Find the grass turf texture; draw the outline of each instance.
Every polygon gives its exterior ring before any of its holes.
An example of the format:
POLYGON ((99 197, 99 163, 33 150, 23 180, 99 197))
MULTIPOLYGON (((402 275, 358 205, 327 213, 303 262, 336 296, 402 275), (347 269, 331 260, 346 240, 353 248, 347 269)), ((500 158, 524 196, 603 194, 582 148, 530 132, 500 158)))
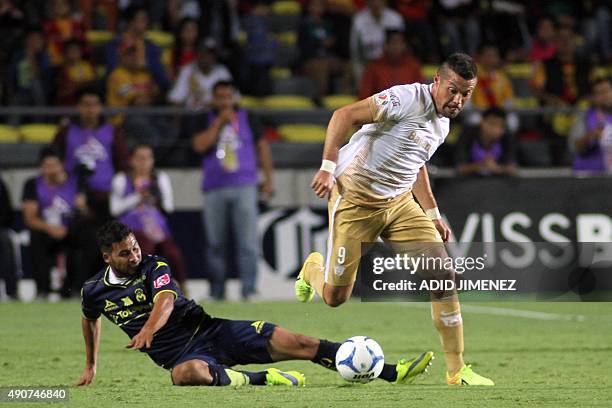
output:
MULTIPOLYGON (((567 315, 584 315, 584 321, 542 320, 488 314, 473 310, 464 310, 466 357, 476 371, 492 378, 498 384, 492 388, 455 388, 444 385, 444 364, 438 337, 431 323, 429 309, 422 304, 382 303, 370 304, 351 302, 337 309, 328 308, 319 302, 305 305, 289 302, 242 304, 215 303, 205 307, 210 314, 227 318, 271 321, 296 331, 323 338, 341 340, 354 335, 367 335, 377 340, 383 348, 387 362, 395 362, 400 356, 412 356, 431 348, 438 355, 429 374, 412 385, 395 386, 379 380, 364 385, 346 383, 335 373, 306 361, 283 362, 274 365, 281 369, 298 369, 306 374, 308 387, 300 389, 280 387, 245 387, 238 389, 223 387, 176 387, 171 385, 169 372, 158 367, 144 354, 125 349, 129 338, 103 318, 102 338, 96 381, 86 389, 71 386, 69 406, 86 407, 146 406, 279 407, 391 406, 433 407, 468 406, 551 406, 609 406, 612 393, 612 303, 472 303, 476 308, 489 307, 520 309, 567 315)), ((71 385, 81 374, 84 364, 84 347, 81 334, 79 304, 74 301, 54 304, 0 303, 0 386, 36 386, 71 385)), ((43 405, 19 403, 20 407, 43 405)))

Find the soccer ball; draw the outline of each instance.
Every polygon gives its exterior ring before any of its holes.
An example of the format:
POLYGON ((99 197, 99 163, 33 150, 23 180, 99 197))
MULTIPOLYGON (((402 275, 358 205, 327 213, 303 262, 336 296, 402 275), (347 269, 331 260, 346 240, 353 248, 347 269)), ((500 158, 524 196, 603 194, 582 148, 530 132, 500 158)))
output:
POLYGON ((339 374, 347 381, 365 383, 375 379, 379 376, 383 368, 384 362, 384 357, 383 352, 379 344, 371 338, 364 336, 354 336, 343 342, 336 354, 336 367, 339 374))

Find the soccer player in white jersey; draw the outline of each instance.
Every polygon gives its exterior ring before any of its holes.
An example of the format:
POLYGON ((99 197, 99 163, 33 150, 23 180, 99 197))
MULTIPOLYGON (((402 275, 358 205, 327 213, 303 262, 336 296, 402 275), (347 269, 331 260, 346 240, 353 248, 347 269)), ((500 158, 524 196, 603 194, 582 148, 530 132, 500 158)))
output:
MULTIPOLYGON (((448 57, 438 70, 431 85, 416 83, 396 86, 335 111, 328 125, 321 169, 315 175, 311 186, 319 197, 329 197, 328 203, 330 227, 326 260, 320 253, 312 253, 306 260, 296 282, 296 295, 301 302, 311 301, 315 292, 331 307, 338 307, 351 296, 359 264, 362 243, 375 241, 379 238, 392 243, 438 244, 427 246, 428 256, 447 256, 442 244, 450 238, 450 231, 441 218, 431 189, 425 164, 445 139, 449 131, 449 119, 457 116, 471 97, 477 82, 477 68, 471 57, 460 52, 448 57), (363 125, 344 147, 340 148, 347 133, 355 125, 363 125)), ((477 374, 463 361, 463 326, 457 292, 440 297, 432 296, 432 317, 443 346, 447 368, 447 383, 455 385, 494 385, 493 381, 477 374)), ((451 276, 453 271, 441 271, 451 276)))

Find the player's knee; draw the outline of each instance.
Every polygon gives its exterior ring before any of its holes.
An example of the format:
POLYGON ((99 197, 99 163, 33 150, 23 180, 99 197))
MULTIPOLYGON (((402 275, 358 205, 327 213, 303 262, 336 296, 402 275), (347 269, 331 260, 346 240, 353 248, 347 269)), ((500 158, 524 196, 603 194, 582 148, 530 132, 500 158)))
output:
POLYGON ((332 296, 324 298, 325 303, 329 306, 334 308, 339 306, 346 302, 347 298, 346 297, 338 296, 332 296))
POLYGON ((175 367, 172 371, 172 381, 175 386, 180 386, 211 385, 213 380, 208 368, 208 364, 202 361, 188 361, 175 367))

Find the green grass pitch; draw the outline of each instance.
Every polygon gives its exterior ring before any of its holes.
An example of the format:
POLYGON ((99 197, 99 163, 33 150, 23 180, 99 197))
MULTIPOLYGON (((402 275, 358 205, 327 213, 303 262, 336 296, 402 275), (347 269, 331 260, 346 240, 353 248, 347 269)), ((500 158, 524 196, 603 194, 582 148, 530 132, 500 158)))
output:
MULTIPOLYGON (((176 387, 171 385, 169 372, 157 367, 145 354, 125 349, 128 339, 120 330, 104 319, 97 377, 93 385, 86 388, 71 387, 68 406, 81 407, 153 406, 166 407, 334 407, 339 406, 362 407, 518 407, 573 407, 610 406, 612 397, 612 303, 472 303, 464 309, 466 359, 479 372, 494 379, 497 385, 492 388, 455 388, 444 385, 444 365, 440 345, 425 304, 382 303, 371 304, 354 301, 337 309, 327 308, 323 304, 269 303, 236 304, 220 303, 205 305, 208 312, 216 316, 238 319, 266 320, 309 335, 338 340, 354 335, 368 335, 381 343, 388 363, 432 348, 438 356, 428 374, 412 385, 394 386, 380 380, 367 384, 347 384, 335 373, 308 362, 295 361, 276 364, 280 369, 299 369, 307 375, 307 387, 300 389, 277 387, 245 387, 238 389, 223 387, 176 387), (529 310, 528 317, 517 315, 519 310, 529 310), (584 317, 576 320, 564 319, 576 315, 584 317)), ((81 373, 84 363, 84 348, 80 326, 80 309, 77 301, 52 304, 0 303, 0 386, 37 386, 70 385, 81 373)), ((58 406, 62 404, 36 404, 18 403, 9 406, 58 406)))

